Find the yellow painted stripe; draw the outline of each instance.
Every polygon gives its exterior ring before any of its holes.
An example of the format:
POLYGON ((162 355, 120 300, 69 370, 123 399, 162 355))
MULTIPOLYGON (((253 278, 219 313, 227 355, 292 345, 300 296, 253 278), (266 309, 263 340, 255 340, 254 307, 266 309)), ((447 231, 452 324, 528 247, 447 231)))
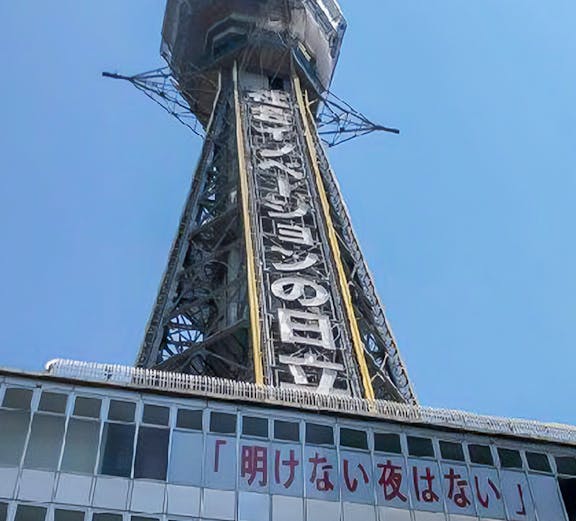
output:
POLYGON ((249 307, 250 307, 251 338, 252 344, 255 379, 256 385, 264 385, 264 378, 261 345, 261 332, 258 291, 255 263, 249 200, 249 188, 247 171, 244 139, 239 92, 237 63, 234 69, 234 92, 236 123, 236 130, 238 161, 243 219, 246 251, 249 307))
POLYGON ((374 400, 375 396, 365 357, 364 346, 357 321, 355 315, 347 278, 342 261, 340 249, 332 218, 330 214, 330 206, 320 171, 314 142, 311 132, 309 121, 311 114, 304 100, 301 85, 298 77, 294 76, 293 81, 299 108, 303 122, 308 151, 315 176, 328 233, 329 240, 338 274, 338 278, 343 301, 350 327, 354 349, 360 371, 366 400, 374 400))

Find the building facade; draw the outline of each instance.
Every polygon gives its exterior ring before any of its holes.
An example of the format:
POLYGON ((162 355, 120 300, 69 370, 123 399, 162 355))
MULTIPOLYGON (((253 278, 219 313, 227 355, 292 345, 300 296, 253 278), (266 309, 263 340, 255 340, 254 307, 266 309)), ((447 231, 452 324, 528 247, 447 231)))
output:
POLYGON ((490 520, 563 521, 573 519, 576 487, 576 429, 421 408, 417 406, 381 403, 379 408, 370 407, 369 402, 340 397, 336 400, 298 391, 283 391, 210 379, 113 366, 54 361, 44 375, 2 371, 0 379, 0 521, 182 521, 191 519, 221 521, 466 521, 490 520))

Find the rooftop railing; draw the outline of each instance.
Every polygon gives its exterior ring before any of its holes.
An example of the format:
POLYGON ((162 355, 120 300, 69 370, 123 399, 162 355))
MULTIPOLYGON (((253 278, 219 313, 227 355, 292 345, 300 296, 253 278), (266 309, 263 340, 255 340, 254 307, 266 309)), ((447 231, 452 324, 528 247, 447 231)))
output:
POLYGON ((549 442, 576 445, 576 427, 525 420, 481 415, 455 410, 432 408, 379 400, 371 401, 339 395, 321 394, 304 390, 286 389, 216 378, 159 371, 119 365, 94 363, 57 359, 46 363, 46 371, 53 376, 77 380, 107 383, 142 389, 168 391, 210 398, 241 401, 342 414, 408 423, 478 432, 485 434, 511 436, 549 442))

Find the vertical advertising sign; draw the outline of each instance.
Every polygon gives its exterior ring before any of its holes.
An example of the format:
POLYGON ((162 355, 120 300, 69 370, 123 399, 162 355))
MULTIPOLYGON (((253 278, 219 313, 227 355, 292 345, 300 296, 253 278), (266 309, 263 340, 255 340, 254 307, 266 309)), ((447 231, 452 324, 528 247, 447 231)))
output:
POLYGON ((310 170, 292 95, 284 91, 260 90, 245 92, 244 107, 250 155, 249 169, 257 218, 257 236, 261 241, 256 246, 258 252, 263 294, 261 301, 263 311, 265 346, 272 367, 274 384, 287 388, 301 388, 322 393, 357 394, 358 381, 350 342, 335 278, 335 272, 314 183, 310 170))

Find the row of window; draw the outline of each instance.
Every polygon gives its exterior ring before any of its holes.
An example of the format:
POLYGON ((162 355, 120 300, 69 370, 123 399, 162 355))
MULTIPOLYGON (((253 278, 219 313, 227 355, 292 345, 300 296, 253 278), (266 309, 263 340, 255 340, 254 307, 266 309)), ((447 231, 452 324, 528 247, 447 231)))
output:
MULTIPOLYGON (((101 434, 100 417, 106 417, 102 435, 103 444, 100 469, 101 474, 130 477, 131 473, 135 439, 134 477, 166 480, 171 420, 171 407, 144 403, 139 416, 140 425, 136 436, 136 402, 110 399, 105 412, 100 398, 76 396, 72 405, 67 394, 50 391, 42 391, 34 414, 23 464, 31 468, 58 469, 61 446, 66 436, 60 469, 67 472, 94 473, 101 434), (66 429, 66 412, 69 404, 71 415, 66 429)), ((431 438, 408 435, 404 438, 398 433, 370 432, 341 426, 338 431, 338 444, 348 449, 367 450, 371 447, 377 452, 423 458, 439 458, 443 460, 490 466, 496 466, 495 454, 501 468, 520 469, 525 467, 521 452, 515 449, 499 447, 493 452, 492 447, 488 445, 439 440, 437 446, 431 438)), ((28 434, 33 391, 25 388, 7 388, 4 394, 0 411, 0 464, 16 466, 20 464, 28 434)), ((300 443, 302 436, 307 444, 335 447, 335 426, 306 421, 302 430, 301 422, 243 415, 239 424, 242 436, 300 443)), ((205 424, 209 432, 226 435, 237 435, 238 419, 236 414, 198 409, 176 408, 173 426, 177 430, 202 432, 205 424)), ((524 455, 528 470, 551 473, 552 469, 548 456, 543 453, 526 451, 524 455)), ((556 457, 556 466, 559 474, 576 476, 576 457, 556 457)))
MULTIPOLYGON (((13 519, 15 521, 44 521, 47 513, 47 508, 33 505, 18 504, 13 519)), ((53 521, 86 521, 86 517, 85 511, 60 508, 54 508, 53 521)), ((92 521, 123 521, 123 517, 121 514, 104 512, 95 512, 88 518, 92 521)), ((8 504, 0 501, 0 521, 7 521, 8 517, 8 504)), ((132 515, 129 521, 158 521, 157 518, 132 515)))

